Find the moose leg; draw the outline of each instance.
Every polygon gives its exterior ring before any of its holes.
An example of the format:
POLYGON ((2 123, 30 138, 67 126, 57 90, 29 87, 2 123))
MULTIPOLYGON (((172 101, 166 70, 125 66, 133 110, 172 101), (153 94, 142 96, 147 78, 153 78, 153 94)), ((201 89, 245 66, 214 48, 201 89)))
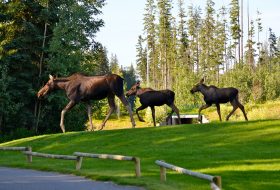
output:
POLYGON ((219 117, 220 121, 222 121, 221 117, 220 108, 220 104, 216 104, 217 110, 219 117))
POLYGON ((75 102, 71 100, 62 111, 61 113, 61 117, 60 126, 63 133, 65 133, 64 119, 65 113, 69 110, 74 106, 75 106, 76 102, 75 102))
POLYGON ((235 111, 238 107, 237 102, 238 101, 234 100, 230 102, 233 107, 233 109, 230 113, 226 118, 227 122, 228 121, 230 117, 235 111))
POLYGON ((87 110, 88 116, 90 123, 90 131, 93 131, 95 127, 93 126, 92 119, 92 113, 91 112, 92 108, 90 104, 91 103, 87 103, 87 110))
POLYGON ((240 108, 243 113, 245 120, 248 121, 248 119, 243 105, 237 100, 237 104, 239 108, 240 108))
POLYGON ((136 113, 138 117, 139 121, 144 122, 145 122, 139 115, 138 111, 139 113, 139 111, 144 109, 148 107, 146 106, 141 105, 140 107, 136 109, 136 113))
POLYGON ((203 110, 211 106, 211 104, 206 104, 202 106, 199 108, 198 119, 200 123, 202 121, 201 112, 203 110))
POLYGON ((154 127, 156 127, 155 116, 155 110, 154 106, 149 106, 151 107, 152 115, 152 116, 154 127))
POLYGON ((126 108, 129 113, 130 119, 132 124, 132 128, 135 128, 136 124, 135 125, 135 120, 134 120, 132 111, 129 103, 125 97, 124 95, 120 96, 119 98, 123 104, 123 106, 124 104, 126 108))
POLYGON ((172 118, 172 114, 175 112, 178 118, 179 125, 180 123, 181 125, 180 113, 179 115, 179 110, 175 105, 174 103, 170 105, 168 105, 172 110, 173 111, 169 114, 168 119, 168 121, 171 116, 172 118))
POLYGON ((99 130, 102 130, 104 127, 111 114, 113 113, 116 108, 115 102, 114 98, 115 98, 114 96, 110 96, 108 97, 108 101, 110 108, 110 109, 106 117, 102 123, 99 130))

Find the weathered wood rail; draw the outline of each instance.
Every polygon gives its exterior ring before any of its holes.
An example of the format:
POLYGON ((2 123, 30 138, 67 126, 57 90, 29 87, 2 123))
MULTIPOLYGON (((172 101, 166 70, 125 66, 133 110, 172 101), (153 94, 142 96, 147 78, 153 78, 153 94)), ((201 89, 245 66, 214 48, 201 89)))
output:
POLYGON ((30 163, 32 163, 32 156, 39 157, 55 159, 72 160, 76 161, 76 170, 79 170, 81 166, 81 161, 82 163, 81 157, 69 155, 65 155, 49 154, 36 152, 32 152, 31 150, 27 151, 23 151, 23 154, 27 155, 27 161, 30 163))
POLYGON ((0 147, 0 150, 7 151, 28 151, 28 147, 0 147))
POLYGON ((126 156, 120 155, 101 154, 81 153, 83 152, 74 152, 74 155, 78 157, 82 160, 83 157, 93 158, 100 159, 108 159, 124 161, 133 161, 135 165, 135 173, 136 177, 140 177, 141 175, 140 159, 137 157, 126 156))
POLYGON ((155 163, 160 166, 160 177, 161 181, 166 181, 166 169, 169 169, 177 172, 183 174, 188 175, 205 180, 209 181, 210 182, 210 186, 212 190, 221 190, 222 187, 221 178, 220 176, 213 176, 206 174, 201 173, 192 171, 187 169, 176 166, 165 162, 164 161, 156 160, 156 162, 155 163))

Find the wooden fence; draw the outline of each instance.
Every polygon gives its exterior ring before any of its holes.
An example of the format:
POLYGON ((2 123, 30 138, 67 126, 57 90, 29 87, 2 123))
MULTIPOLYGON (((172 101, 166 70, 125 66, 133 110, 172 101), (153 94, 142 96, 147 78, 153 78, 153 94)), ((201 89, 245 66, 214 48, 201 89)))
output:
POLYGON ((219 176, 213 176, 197 172, 196 172, 186 169, 170 164, 163 161, 158 160, 157 159, 155 163, 160 166, 160 177, 161 181, 166 181, 166 169, 170 169, 179 173, 192 176, 198 178, 206 180, 210 182, 210 186, 212 190, 221 190, 222 185, 221 182, 221 177, 219 176))
POLYGON ((138 157, 134 157, 119 155, 102 154, 93 154, 89 153, 75 152, 74 154, 75 156, 83 158, 84 157, 92 158, 103 159, 122 160, 120 161, 133 161, 135 165, 135 173, 136 177, 140 177, 141 175, 140 159, 138 157))
POLYGON ((27 160, 30 164, 32 161, 32 156, 39 157, 55 159, 71 160, 75 160, 76 162, 76 170, 79 170, 81 166, 81 162, 82 162, 81 158, 77 156, 68 155, 64 155, 50 154, 36 152, 32 152, 32 150, 28 150, 30 151, 23 151, 23 154, 27 155, 27 160))
POLYGON ((102 159, 111 159, 115 160, 132 161, 135 163, 135 173, 136 177, 140 177, 141 176, 140 159, 137 157, 124 156, 120 155, 100 154, 93 154, 89 153, 75 152, 74 155, 65 155, 49 154, 36 152, 32 152, 32 148, 30 147, 0 147, 0 150, 9 151, 20 151, 27 156, 27 161, 28 163, 32 163, 32 156, 39 157, 55 159, 71 160, 75 160, 76 162, 76 170, 80 170, 81 169, 83 157, 95 158, 102 159))
POLYGON ((28 151, 28 148, 30 147, 0 147, 0 150, 9 151, 28 151))
MULTIPOLYGON (((75 160, 76 162, 76 170, 80 170, 81 169, 83 157, 102 159, 109 159, 127 161, 133 161, 135 165, 135 173, 136 177, 141 177, 140 159, 137 157, 125 156, 121 155, 99 154, 95 154, 78 152, 74 152, 74 155, 65 155, 49 154, 36 152, 32 152, 32 148, 30 147, 0 147, 0 150, 9 151, 20 151, 27 156, 27 160, 30 164, 32 161, 32 156, 48 158, 57 159, 71 160, 75 160)), ((221 177, 219 176, 213 176, 197 172, 196 172, 183 168, 164 162, 165 161, 156 160, 156 164, 160 166, 160 177, 161 181, 166 181, 166 169, 170 169, 186 175, 188 175, 209 181, 212 190, 221 190, 222 186, 221 177)))

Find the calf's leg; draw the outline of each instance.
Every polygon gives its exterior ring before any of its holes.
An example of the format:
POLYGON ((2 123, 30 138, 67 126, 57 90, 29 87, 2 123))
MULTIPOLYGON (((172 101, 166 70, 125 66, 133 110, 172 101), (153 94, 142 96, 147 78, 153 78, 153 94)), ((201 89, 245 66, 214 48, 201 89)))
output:
POLYGON ((62 111, 61 114, 60 126, 63 133, 65 133, 65 129, 64 122, 65 113, 69 110, 74 106, 76 105, 76 102, 72 100, 71 100, 62 111))
POLYGON ((216 104, 217 110, 219 117, 220 121, 222 121, 221 117, 220 108, 220 104, 216 104))
POLYGON ((139 121, 144 122, 146 121, 142 120, 144 119, 140 117, 138 112, 148 107, 146 106, 141 105, 140 107, 136 109, 136 113, 138 117, 139 121))
POLYGON ((248 120, 245 110, 244 106, 237 100, 237 105, 241 110, 243 113, 245 120, 248 121, 248 120))
POLYGON ((199 120, 198 118, 199 122, 202 122, 201 111, 211 106, 211 104, 204 104, 206 105, 202 105, 199 109, 198 115, 200 116, 198 116, 199 120))
POLYGON ((180 113, 179 115, 179 110, 175 105, 174 103, 170 105, 168 105, 172 110, 172 111, 167 118, 168 120, 167 121, 171 118, 173 113, 175 112, 178 118, 179 124, 181 124, 180 113))
POLYGON ((230 113, 226 118, 226 121, 228 121, 231 116, 235 111, 238 107, 237 102, 235 99, 234 100, 230 102, 233 107, 233 109, 230 113))
POLYGON ((154 124, 154 128, 156 126, 155 117, 155 110, 154 106, 151 106, 152 116, 153 122, 154 124))

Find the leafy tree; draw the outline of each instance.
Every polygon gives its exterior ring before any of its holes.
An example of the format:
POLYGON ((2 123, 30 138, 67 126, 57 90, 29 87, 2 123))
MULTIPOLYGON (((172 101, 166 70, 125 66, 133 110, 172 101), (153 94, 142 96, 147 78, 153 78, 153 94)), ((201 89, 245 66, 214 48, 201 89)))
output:
MULTIPOLYGON (((0 48, 1 68, 0 72, 1 76, 1 86, 0 99, 5 98, 5 103, 1 102, 0 117, 0 131, 6 134, 19 137, 18 134, 26 135, 37 132, 40 133, 58 131, 59 127, 53 127, 58 125, 60 117, 58 114, 66 103, 65 95, 58 93, 53 94, 41 102, 37 102, 36 93, 43 82, 47 80, 49 73, 56 74, 64 76, 77 71, 83 72, 82 65, 94 57, 86 55, 94 48, 95 41, 94 40, 95 34, 103 24, 103 21, 97 18, 96 15, 100 14, 100 10, 104 4, 104 0, 90 1, 82 2, 73 0, 57 1, 40 0, 38 1, 27 0, 25 1, 3 1, 0 5, 0 48)), ((80 117, 84 112, 78 107, 67 121, 70 126, 79 126, 83 127, 84 118, 80 117), (74 114, 77 113, 81 111, 81 114, 74 114)))

